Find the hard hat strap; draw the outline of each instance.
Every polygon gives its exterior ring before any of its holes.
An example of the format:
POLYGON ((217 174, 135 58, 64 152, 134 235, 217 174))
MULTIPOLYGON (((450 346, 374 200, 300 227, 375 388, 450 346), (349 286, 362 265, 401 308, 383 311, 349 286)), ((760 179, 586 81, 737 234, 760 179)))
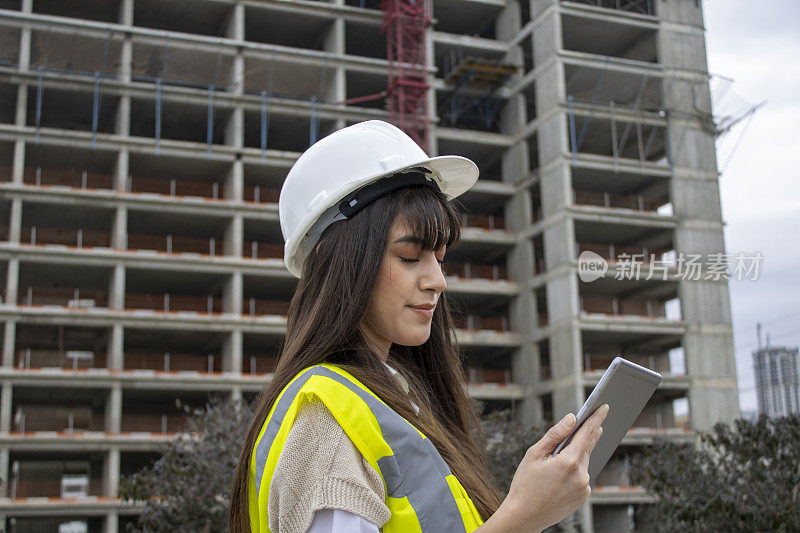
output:
POLYGON ((441 190, 437 183, 433 178, 426 175, 431 170, 421 167, 417 167, 406 173, 398 174, 393 174, 369 184, 345 196, 339 204, 339 211, 347 218, 351 218, 357 213, 378 198, 394 190, 405 187, 417 185, 427 186, 437 190, 441 190))
POLYGON ((435 179, 426 175, 432 173, 429 169, 422 167, 415 167, 404 173, 395 173, 380 179, 346 195, 338 204, 332 206, 322 213, 315 223, 309 229, 299 243, 298 255, 302 255, 302 261, 311 253, 311 249, 315 246, 323 230, 335 221, 350 218, 381 196, 399 188, 419 185, 431 187, 437 190, 441 190, 435 179))

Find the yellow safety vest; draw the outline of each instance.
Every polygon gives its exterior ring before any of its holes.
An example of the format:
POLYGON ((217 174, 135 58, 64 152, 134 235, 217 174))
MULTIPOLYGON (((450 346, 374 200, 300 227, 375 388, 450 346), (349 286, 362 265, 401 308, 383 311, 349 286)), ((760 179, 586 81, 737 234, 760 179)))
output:
POLYGON ((270 532, 267 508, 271 480, 281 451, 300 407, 316 398, 324 403, 371 466, 379 473, 385 488, 385 503, 391 512, 391 517, 383 526, 383 533, 415 533, 471 532, 484 523, 479 512, 461 484, 428 438, 349 373, 332 364, 317 364, 297 374, 284 388, 273 405, 261 430, 251 457, 248 494, 251 531, 255 533, 270 532))

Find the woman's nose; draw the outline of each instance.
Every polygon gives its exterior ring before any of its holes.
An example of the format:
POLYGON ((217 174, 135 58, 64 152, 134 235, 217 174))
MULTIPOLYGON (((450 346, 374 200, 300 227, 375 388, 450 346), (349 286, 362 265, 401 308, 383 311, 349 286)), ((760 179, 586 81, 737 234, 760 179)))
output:
POLYGON ((447 285, 443 270, 441 265, 433 254, 431 252, 425 260, 426 267, 421 280, 420 281, 421 289, 425 291, 432 290, 436 292, 441 292, 445 290, 447 285))

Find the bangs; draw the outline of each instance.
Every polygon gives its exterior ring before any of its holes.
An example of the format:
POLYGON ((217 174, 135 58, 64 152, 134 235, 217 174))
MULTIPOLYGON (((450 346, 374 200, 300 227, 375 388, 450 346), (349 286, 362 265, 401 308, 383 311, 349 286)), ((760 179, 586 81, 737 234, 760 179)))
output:
POLYGON ((396 215, 407 224, 411 233, 415 238, 415 243, 420 244, 423 250, 438 250, 444 246, 451 248, 460 242, 461 232, 461 219, 455 208, 445 195, 428 187, 409 187, 402 190, 396 215))

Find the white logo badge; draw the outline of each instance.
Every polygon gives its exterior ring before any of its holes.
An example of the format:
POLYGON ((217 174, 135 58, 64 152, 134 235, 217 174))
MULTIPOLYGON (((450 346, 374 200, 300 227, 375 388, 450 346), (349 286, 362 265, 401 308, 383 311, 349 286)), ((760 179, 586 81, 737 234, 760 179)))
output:
POLYGON ((584 251, 579 255, 578 262, 578 273, 581 281, 590 282, 604 276, 608 268, 608 264, 606 260, 595 252, 589 251, 584 251))

